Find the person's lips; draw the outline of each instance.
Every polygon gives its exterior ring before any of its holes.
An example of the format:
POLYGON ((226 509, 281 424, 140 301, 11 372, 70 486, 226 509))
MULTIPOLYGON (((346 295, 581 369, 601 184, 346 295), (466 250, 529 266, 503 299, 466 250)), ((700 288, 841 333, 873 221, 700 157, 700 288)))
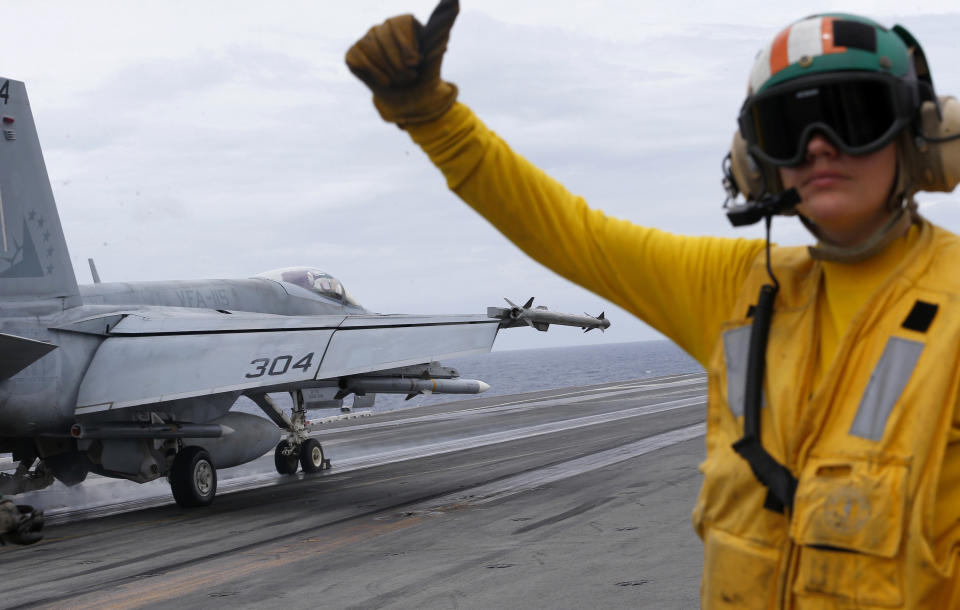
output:
POLYGON ((802 187, 819 188, 824 188, 833 186, 842 181, 848 179, 845 175, 839 172, 826 170, 812 172, 802 183, 802 187))

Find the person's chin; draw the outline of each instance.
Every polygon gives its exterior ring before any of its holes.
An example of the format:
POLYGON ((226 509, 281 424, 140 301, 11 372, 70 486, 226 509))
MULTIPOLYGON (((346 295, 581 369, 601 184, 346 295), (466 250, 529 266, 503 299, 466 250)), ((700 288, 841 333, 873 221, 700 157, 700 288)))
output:
POLYGON ((817 221, 827 221, 841 219, 848 215, 851 208, 849 198, 840 193, 830 192, 818 192, 804 198, 798 210, 814 223, 821 224, 817 221))

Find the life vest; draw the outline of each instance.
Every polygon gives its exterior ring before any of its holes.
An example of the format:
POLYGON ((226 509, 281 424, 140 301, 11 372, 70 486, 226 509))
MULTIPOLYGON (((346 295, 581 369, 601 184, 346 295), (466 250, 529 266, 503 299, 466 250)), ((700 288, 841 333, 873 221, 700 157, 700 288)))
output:
POLYGON ((924 222, 915 246, 852 321, 840 343, 833 363, 815 388, 819 327, 817 302, 822 285, 822 269, 803 248, 775 248, 770 262, 780 283, 767 345, 761 426, 763 447, 798 479, 793 508, 778 512, 764 507, 768 492, 731 445, 743 436, 743 401, 751 321, 749 310, 763 284, 770 282, 761 253, 748 275, 732 319, 725 326, 710 363, 706 460, 701 465, 704 481, 692 519, 705 547, 702 608, 960 608, 960 583, 949 580, 957 570, 953 549, 937 554, 931 541, 936 490, 960 385, 960 237, 924 222))

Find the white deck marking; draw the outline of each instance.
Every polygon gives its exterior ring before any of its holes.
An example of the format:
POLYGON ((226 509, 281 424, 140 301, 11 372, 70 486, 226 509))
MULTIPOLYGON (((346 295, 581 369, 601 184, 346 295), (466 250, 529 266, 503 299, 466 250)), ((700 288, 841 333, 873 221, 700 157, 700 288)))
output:
POLYGON ((337 472, 362 468, 454 452, 479 447, 549 434, 636 417, 697 405, 706 405, 706 399, 702 396, 652 404, 608 413, 604 413, 498 432, 491 433, 371 454, 356 458, 337 460, 337 472))

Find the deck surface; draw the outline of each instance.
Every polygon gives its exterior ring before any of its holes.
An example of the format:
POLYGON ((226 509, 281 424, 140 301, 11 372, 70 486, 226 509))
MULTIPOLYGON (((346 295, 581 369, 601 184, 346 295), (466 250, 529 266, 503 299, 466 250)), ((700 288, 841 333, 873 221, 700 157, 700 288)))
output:
POLYGON ((59 486, 22 500, 46 505, 50 519, 44 542, 30 547, 0 547, 3 608, 41 606, 83 608, 196 607, 377 608, 697 608, 702 549, 689 523, 701 479, 696 467, 703 458, 706 381, 703 373, 462 401, 323 424, 313 429, 334 467, 316 475, 281 476, 274 471, 272 453, 242 467, 220 471, 220 490, 212 507, 184 511, 172 503, 165 480, 143 485, 94 477, 71 491, 59 486))

